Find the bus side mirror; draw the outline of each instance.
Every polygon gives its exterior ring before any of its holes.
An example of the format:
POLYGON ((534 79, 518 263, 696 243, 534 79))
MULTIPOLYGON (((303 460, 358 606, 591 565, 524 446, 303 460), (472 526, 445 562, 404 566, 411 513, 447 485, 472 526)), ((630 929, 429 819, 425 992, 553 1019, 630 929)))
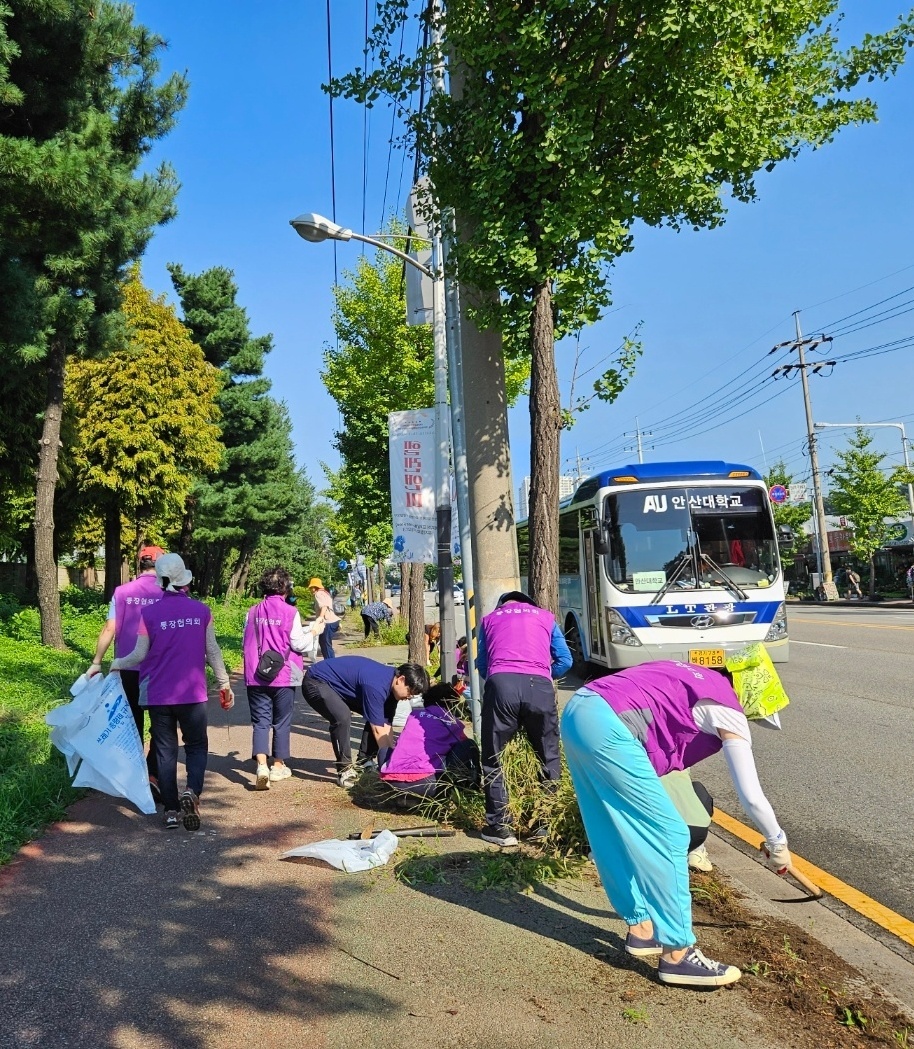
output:
POLYGON ((780 525, 777 529, 777 538, 779 546, 788 546, 793 545, 795 538, 793 530, 788 525, 780 525))
POLYGON ((600 555, 606 555, 610 553, 609 531, 608 527, 605 523, 601 523, 596 531, 594 546, 595 551, 600 555))

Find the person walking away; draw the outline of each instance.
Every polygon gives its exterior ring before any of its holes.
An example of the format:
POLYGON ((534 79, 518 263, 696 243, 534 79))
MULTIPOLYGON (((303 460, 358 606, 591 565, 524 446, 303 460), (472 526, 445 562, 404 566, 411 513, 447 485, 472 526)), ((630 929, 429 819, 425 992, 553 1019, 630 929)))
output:
MULTIPOLYGON (((162 592, 156 578, 155 561, 166 552, 160 547, 149 545, 139 551, 138 565, 139 573, 135 579, 114 589, 106 621, 98 637, 93 662, 86 672, 88 678, 100 673, 102 661, 113 639, 115 657, 124 656, 132 652, 136 644, 142 610, 160 601, 162 592)), ((144 709, 139 700, 139 670, 123 670, 121 674, 121 682, 138 730, 142 747, 144 739, 144 709)), ((161 801, 158 780, 155 747, 150 734, 150 745, 146 760, 150 788, 156 803, 161 801)))
POLYGON ((351 716, 353 712, 361 715, 365 722, 357 760, 363 764, 378 755, 380 763, 385 760, 392 745, 392 723, 398 701, 423 694, 430 686, 427 670, 415 664, 407 663, 395 668, 361 656, 342 656, 332 660, 324 660, 308 668, 302 686, 304 700, 328 722, 339 786, 346 788, 352 786, 358 777, 352 761, 351 744, 351 716))
POLYGON ((368 638, 370 633, 379 638, 380 634, 380 624, 383 622, 389 626, 393 616, 392 603, 389 598, 382 601, 372 602, 364 606, 361 611, 364 629, 364 638, 368 638))
POLYGON ((848 597, 856 596, 860 600, 863 596, 860 584, 860 576, 856 571, 849 567, 846 572, 846 577, 848 585, 848 597))
POLYGON ((700 988, 722 987, 741 978, 740 969, 707 959, 697 947, 692 927, 687 858, 690 836, 686 824, 659 780, 670 771, 685 769, 722 750, 741 805, 766 839, 769 866, 783 874, 791 864, 786 836, 760 786, 754 759, 748 722, 739 697, 725 673, 679 662, 659 660, 592 681, 575 693, 562 711, 561 734, 567 762, 597 869, 611 905, 628 926, 625 950, 636 957, 660 956, 658 975, 661 983, 700 988))
POLYGON ((321 626, 319 637, 319 646, 322 657, 327 660, 335 658, 335 654, 333 646, 333 638, 340 628, 340 618, 335 612, 333 606, 334 602, 331 594, 324 586, 321 579, 317 577, 313 577, 308 584, 315 601, 314 609, 317 624, 321 626))
POLYGON ((483 694, 481 725, 482 769, 486 808, 486 825, 481 835, 483 840, 502 847, 517 846, 518 840, 509 826, 507 792, 505 788, 501 758, 504 749, 519 730, 524 731, 539 761, 541 781, 554 791, 560 777, 559 726, 555 691, 551 680, 566 673, 572 666, 572 655, 552 613, 536 605, 526 594, 516 591, 503 594, 495 610, 481 620, 476 665, 479 675, 486 678, 483 694))
POLYGON ((410 713, 388 759, 379 769, 379 779, 400 793, 417 798, 434 797, 447 782, 459 781, 462 786, 478 786, 479 772, 479 753, 475 741, 467 737, 464 725, 455 712, 461 702, 461 692, 451 684, 436 684, 424 693, 422 707, 410 713))
POLYGON ((296 689, 303 681, 303 653, 311 650, 310 630, 304 629, 298 610, 287 601, 291 578, 287 569, 278 566, 264 571, 258 583, 263 600, 248 611, 243 634, 244 675, 252 725, 252 755, 256 765, 255 790, 268 790, 271 784, 291 777, 292 772, 288 764, 291 752, 291 727, 296 689), (262 664, 264 653, 278 653, 283 659, 281 666, 264 670, 262 664), (271 769, 268 764, 268 752, 274 761, 271 769))
POLYGON ((193 577, 178 554, 162 554, 155 561, 156 578, 163 594, 156 604, 142 608, 136 645, 131 654, 113 660, 110 670, 125 671, 140 666, 140 703, 149 709, 166 829, 177 828, 180 818, 187 831, 200 828, 199 799, 203 789, 208 756, 206 663, 213 669, 220 690, 223 709, 230 709, 235 703, 223 657, 216 641, 212 612, 206 604, 192 599, 186 591, 193 577), (179 797, 177 779, 179 727, 185 749, 187 785, 179 797))

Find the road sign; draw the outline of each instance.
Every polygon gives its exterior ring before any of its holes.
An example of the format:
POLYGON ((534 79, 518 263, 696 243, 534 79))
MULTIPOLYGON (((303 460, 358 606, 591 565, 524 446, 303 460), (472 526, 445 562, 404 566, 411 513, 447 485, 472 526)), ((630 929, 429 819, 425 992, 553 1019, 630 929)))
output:
POLYGON ((769 489, 769 497, 772 502, 778 504, 784 503, 788 498, 788 490, 784 485, 774 484, 769 489))

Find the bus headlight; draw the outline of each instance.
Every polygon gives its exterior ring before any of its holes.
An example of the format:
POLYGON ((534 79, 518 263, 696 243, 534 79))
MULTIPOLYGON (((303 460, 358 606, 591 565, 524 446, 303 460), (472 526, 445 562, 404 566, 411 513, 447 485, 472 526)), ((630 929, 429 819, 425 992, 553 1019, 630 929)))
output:
POLYGON ((634 634, 622 617, 616 610, 607 607, 606 616, 609 636, 612 643, 626 645, 630 647, 639 647, 643 644, 634 634))
POLYGON ((763 641, 769 642, 781 640, 787 638, 788 633, 786 607, 784 603, 780 603, 771 625, 763 641))

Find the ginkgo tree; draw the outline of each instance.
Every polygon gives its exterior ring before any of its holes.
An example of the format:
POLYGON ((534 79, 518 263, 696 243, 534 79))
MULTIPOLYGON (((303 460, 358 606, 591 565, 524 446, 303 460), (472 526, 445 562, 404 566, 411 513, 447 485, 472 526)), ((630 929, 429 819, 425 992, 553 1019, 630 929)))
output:
MULTIPOLYGON (((888 31, 841 49, 837 25, 838 0, 702 0, 520 0, 495 5, 484 0, 449 0, 441 20, 443 45, 404 55, 395 43, 411 6, 402 0, 383 0, 369 45, 374 68, 358 69, 329 87, 369 104, 388 97, 402 106, 413 145, 428 172, 438 207, 455 209, 461 230, 452 252, 462 282, 484 293, 480 326, 496 324, 507 337, 506 353, 524 353, 531 366, 530 584, 535 600, 551 608, 557 607, 559 437, 563 425, 555 361, 555 339, 599 318, 611 300, 608 266, 633 247, 636 223, 680 229, 718 227, 732 201, 749 202, 757 197, 756 173, 829 142, 843 125, 875 120, 875 103, 853 93, 860 82, 889 76, 902 62, 914 36, 914 21, 909 14, 888 31), (434 94, 418 113, 409 113, 408 102, 433 65, 450 57, 459 89, 454 95, 434 94)), ((596 384, 611 402, 631 375, 630 361, 620 360, 596 384)))
POLYGON ((895 525, 889 518, 904 516, 910 512, 904 486, 914 481, 914 475, 903 466, 887 471, 882 467, 887 455, 872 450, 873 437, 861 427, 856 430, 847 447, 836 454, 837 465, 831 472, 830 500, 835 513, 845 516, 852 522, 850 547, 855 556, 869 564, 869 597, 875 593, 874 555, 888 540, 895 525))
POLYGON ((122 553, 122 520, 132 523, 131 541, 143 538, 152 525, 158 537, 178 524, 187 495, 196 477, 218 468, 222 454, 217 399, 221 386, 218 370, 208 362, 171 306, 145 289, 136 267, 123 289, 124 341, 105 360, 75 359, 69 365, 66 390, 68 411, 72 414, 75 445, 72 451, 75 487, 89 507, 105 520, 106 595, 118 584, 122 553))

